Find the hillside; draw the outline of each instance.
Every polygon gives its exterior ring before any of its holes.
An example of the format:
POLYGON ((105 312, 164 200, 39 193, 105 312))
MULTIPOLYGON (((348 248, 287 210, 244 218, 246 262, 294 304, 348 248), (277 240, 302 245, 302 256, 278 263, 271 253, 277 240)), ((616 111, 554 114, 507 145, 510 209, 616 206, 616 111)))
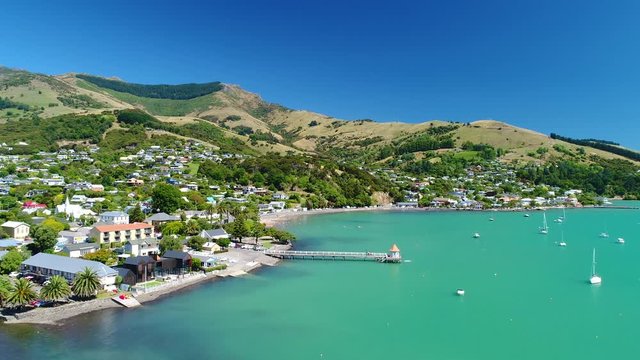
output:
POLYGON ((147 137, 157 133, 201 140, 213 146, 249 153, 285 152, 302 152, 333 155, 349 160, 384 162, 411 154, 414 158, 435 157, 428 152, 449 153, 468 158, 478 156, 480 148, 470 144, 485 144, 500 151, 500 160, 507 162, 545 162, 550 159, 565 157, 587 159, 592 154, 608 159, 624 159, 619 155, 589 146, 580 146, 533 131, 490 120, 481 120, 467 124, 433 121, 416 124, 404 123, 379 123, 368 119, 347 121, 312 112, 294 110, 266 102, 262 98, 235 85, 214 82, 199 84, 165 85, 147 85, 130 83, 83 74, 70 74, 51 76, 0 67, 0 97, 6 101, 0 104, 0 122, 17 121, 33 117, 48 118, 64 114, 95 114, 133 108, 143 110, 168 126, 148 130, 147 137))

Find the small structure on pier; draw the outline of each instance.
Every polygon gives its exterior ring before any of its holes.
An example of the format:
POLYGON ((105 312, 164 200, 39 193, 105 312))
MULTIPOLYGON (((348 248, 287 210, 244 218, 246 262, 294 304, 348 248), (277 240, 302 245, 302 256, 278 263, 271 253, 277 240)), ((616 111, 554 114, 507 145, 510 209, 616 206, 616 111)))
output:
POLYGON ((400 254, 400 251, 396 244, 393 244, 393 245, 390 249, 385 260, 385 262, 401 262, 402 258, 400 254))

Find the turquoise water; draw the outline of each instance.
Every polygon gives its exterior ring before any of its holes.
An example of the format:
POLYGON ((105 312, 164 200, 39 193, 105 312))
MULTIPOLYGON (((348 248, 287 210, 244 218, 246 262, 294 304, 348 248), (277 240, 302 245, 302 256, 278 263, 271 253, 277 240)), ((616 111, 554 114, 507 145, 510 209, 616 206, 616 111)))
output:
POLYGON ((304 218, 288 226, 300 239, 297 249, 385 251, 396 242, 407 262, 400 264, 329 261, 288 261, 279 267, 266 269, 246 277, 206 284, 137 309, 104 311, 80 317, 62 327, 0 326, 0 351, 2 358, 117 359, 127 358, 280 359, 380 359, 386 358, 453 359, 597 359, 635 356, 640 350, 635 332, 640 322, 640 235, 640 210, 585 209, 567 210, 564 224, 552 221, 563 213, 557 210, 546 211, 550 229, 548 236, 538 234, 542 213, 533 211, 528 219, 519 213, 417 212, 395 213, 377 212, 322 215, 304 218), (601 286, 587 285, 591 266, 591 251, 597 248, 598 270, 604 281, 601 286), (467 290, 464 298, 454 295, 457 287, 467 290), (567 248, 556 246, 563 232, 567 248), (605 229, 612 236, 606 240, 597 236, 605 229), (625 237, 625 245, 615 244, 616 237, 625 237), (482 235, 476 240, 472 236, 475 231, 482 235))

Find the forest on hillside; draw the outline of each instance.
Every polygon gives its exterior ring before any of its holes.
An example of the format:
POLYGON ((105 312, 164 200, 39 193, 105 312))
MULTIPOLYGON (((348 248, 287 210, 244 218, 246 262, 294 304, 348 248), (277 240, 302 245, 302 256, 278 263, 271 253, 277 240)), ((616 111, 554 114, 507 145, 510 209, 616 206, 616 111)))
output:
POLYGON ((100 87, 109 89, 120 92, 128 93, 140 97, 164 99, 191 99, 219 91, 224 87, 220 82, 201 83, 199 84, 194 83, 174 85, 150 85, 131 83, 88 75, 80 74, 77 77, 100 87))

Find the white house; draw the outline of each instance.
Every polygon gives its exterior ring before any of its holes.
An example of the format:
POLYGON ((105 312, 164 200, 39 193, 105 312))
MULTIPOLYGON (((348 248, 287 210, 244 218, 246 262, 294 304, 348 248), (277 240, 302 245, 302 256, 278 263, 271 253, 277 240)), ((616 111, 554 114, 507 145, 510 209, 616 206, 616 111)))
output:
POLYGON ((30 225, 22 222, 11 221, 7 221, 1 225, 2 229, 9 235, 9 237, 22 240, 26 238, 29 234, 30 229, 30 225))
POLYGON ((127 213, 120 211, 111 211, 100 214, 100 217, 99 222, 109 224, 128 224, 129 222, 129 216, 127 213))
POLYGON ((160 253, 158 241, 153 238, 147 238, 145 239, 137 239, 128 241, 125 245, 125 252, 129 253, 133 256, 146 256, 160 253))

